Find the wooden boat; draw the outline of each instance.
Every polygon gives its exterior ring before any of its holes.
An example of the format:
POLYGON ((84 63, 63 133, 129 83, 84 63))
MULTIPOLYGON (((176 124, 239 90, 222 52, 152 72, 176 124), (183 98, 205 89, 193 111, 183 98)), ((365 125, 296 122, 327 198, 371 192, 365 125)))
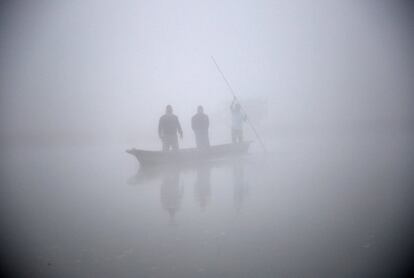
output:
POLYGON ((202 150, 194 148, 181 149, 177 151, 169 151, 165 152, 161 151, 151 151, 136 149, 135 148, 125 151, 128 153, 136 157, 142 167, 149 167, 170 164, 177 164, 193 163, 198 161, 213 160, 243 154, 247 152, 251 142, 250 140, 245 142, 230 144, 224 144, 211 146, 207 149, 202 150))

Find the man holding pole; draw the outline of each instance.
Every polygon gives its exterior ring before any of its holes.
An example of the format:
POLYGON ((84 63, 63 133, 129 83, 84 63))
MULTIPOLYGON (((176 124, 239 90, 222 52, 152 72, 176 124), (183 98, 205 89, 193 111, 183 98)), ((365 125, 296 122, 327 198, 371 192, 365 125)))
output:
POLYGON ((244 121, 247 121, 258 140, 264 152, 266 152, 266 149, 264 143, 251 122, 247 119, 246 115, 242 111, 241 104, 237 101, 236 95, 228 80, 226 78, 213 56, 212 55, 212 59, 217 69, 220 73, 223 79, 228 86, 229 90, 233 97, 233 101, 231 106, 232 116, 232 139, 233 143, 238 142, 236 141, 242 142, 243 138, 243 130, 242 126, 244 121))
POLYGON ((230 108, 232 115, 232 128, 231 132, 232 138, 232 143, 238 143, 243 142, 243 125, 244 121, 246 121, 247 117, 241 110, 241 106, 236 99, 234 97, 231 105, 230 108))

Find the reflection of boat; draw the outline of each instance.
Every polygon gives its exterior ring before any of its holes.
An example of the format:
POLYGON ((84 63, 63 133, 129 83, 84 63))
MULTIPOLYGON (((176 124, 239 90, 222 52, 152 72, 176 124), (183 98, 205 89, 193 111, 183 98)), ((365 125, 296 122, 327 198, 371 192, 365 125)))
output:
POLYGON ((166 172, 173 171, 186 172, 197 171, 197 175, 199 170, 200 169, 209 168, 209 169, 225 167, 229 167, 233 165, 238 161, 244 161, 245 157, 239 156, 230 156, 217 159, 194 161, 191 163, 185 163, 179 164, 175 163, 167 164, 153 165, 153 167, 140 167, 136 173, 128 179, 127 183, 131 185, 139 185, 146 184, 151 181, 160 178, 166 172))
POLYGON ((148 151, 144 150, 134 149, 127 150, 127 154, 128 153, 135 156, 143 167, 148 167, 161 165, 168 164, 178 164, 193 163, 199 161, 211 160, 223 158, 241 154, 246 153, 248 149, 251 141, 244 142, 235 144, 225 144, 212 146, 205 150, 200 150, 195 148, 181 149, 177 151, 161 152, 163 151, 148 151))

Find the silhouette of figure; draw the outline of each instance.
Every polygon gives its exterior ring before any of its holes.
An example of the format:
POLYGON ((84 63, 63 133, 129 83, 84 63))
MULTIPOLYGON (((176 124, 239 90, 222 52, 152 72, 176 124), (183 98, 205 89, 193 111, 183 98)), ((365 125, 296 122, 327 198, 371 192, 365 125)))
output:
POLYGON ((237 102, 236 98, 234 98, 230 107, 230 108, 232 115, 232 128, 231 132, 232 138, 232 143, 239 143, 243 141, 243 123, 247 118, 245 114, 241 111, 241 107, 239 103, 237 102))
POLYGON ((197 177, 196 181, 194 185, 194 192, 196 200, 198 201, 201 208, 204 209, 208 204, 210 200, 211 194, 211 167, 208 165, 200 165, 197 169, 197 177))
POLYGON ((171 105, 166 105, 166 113, 160 117, 158 128, 158 133, 160 138, 162 142, 162 147, 163 151, 169 151, 170 149, 174 150, 178 150, 179 146, 178 145, 178 141, 177 132, 178 132, 182 140, 183 136, 183 132, 179 121, 177 116, 173 114, 173 110, 171 105))
POLYGON ((160 192, 161 205, 168 213, 170 217, 171 223, 173 223, 175 214, 179 210, 181 202, 182 196, 182 191, 179 184, 180 180, 180 175, 178 169, 168 169, 163 173, 163 177, 160 192))
POLYGON ((192 118, 191 124, 195 135, 196 143, 197 148, 202 149, 208 148, 210 146, 208 130, 209 128, 209 117, 204 113, 203 108, 202 106, 198 106, 197 111, 197 112, 192 118))
POLYGON ((234 189, 233 193, 234 199, 234 204, 237 211, 241 211, 240 210, 243 204, 247 189, 248 186, 246 181, 245 181, 243 161, 237 160, 234 162, 233 169, 233 181, 234 189))

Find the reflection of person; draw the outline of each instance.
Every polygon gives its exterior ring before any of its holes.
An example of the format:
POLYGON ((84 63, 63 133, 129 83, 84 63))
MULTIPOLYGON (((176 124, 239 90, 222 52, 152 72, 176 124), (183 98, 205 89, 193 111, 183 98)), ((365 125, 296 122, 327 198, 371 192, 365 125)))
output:
POLYGON ((240 210, 242 206, 245 196, 247 189, 247 184, 245 180, 244 173, 244 169, 243 162, 241 161, 235 161, 235 163, 233 166, 233 176, 234 192, 233 191, 234 198, 234 204, 237 210, 240 210))
POLYGON ((242 112, 241 107, 241 106, 238 101, 234 98, 230 108, 232 115, 232 133, 231 131, 232 137, 232 143, 239 143, 243 141, 243 122, 247 119, 246 115, 242 112))
POLYGON ((211 169, 209 165, 201 165, 201 166, 197 168, 197 177, 196 181, 194 185, 194 192, 196 200, 198 201, 201 208, 205 208, 209 202, 211 195, 211 169))
POLYGON ((172 221, 176 213, 180 207, 182 192, 179 185, 180 177, 178 170, 167 170, 164 174, 161 186, 160 194, 161 202, 162 207, 167 211, 170 217, 172 221))
POLYGON ((158 130, 159 136, 162 141, 163 147, 163 151, 169 151, 170 149, 174 150, 178 150, 178 144, 177 131, 180 135, 182 140, 183 134, 182 129, 179 121, 177 116, 173 114, 173 110, 171 105, 167 105, 166 109, 166 113, 160 118, 159 123, 158 130))
POLYGON ((192 118, 191 125, 192 123, 192 128, 194 132, 196 140, 196 144, 197 148, 202 149, 210 147, 208 130, 209 128, 209 117, 204 113, 203 108, 202 106, 198 106, 197 112, 192 118))

